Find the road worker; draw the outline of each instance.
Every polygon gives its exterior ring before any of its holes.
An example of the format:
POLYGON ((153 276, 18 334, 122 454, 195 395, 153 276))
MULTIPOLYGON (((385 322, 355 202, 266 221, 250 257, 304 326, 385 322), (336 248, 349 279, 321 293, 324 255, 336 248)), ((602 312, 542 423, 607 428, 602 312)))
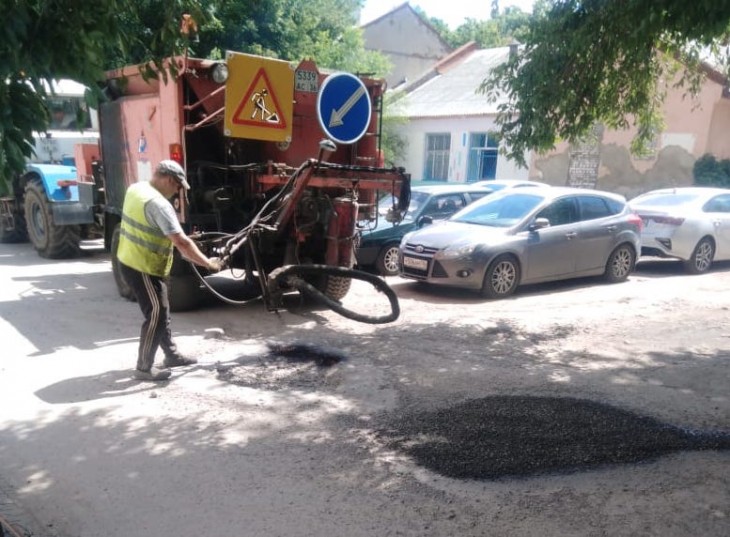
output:
POLYGON ((173 259, 173 246, 186 259, 213 272, 221 271, 222 263, 219 258, 208 258, 183 231, 170 200, 181 189, 190 189, 183 168, 174 160, 163 160, 157 166, 151 180, 138 182, 129 187, 124 200, 121 230, 117 254, 123 277, 133 290, 145 319, 141 329, 137 363, 134 377, 139 380, 161 381, 171 376, 170 368, 195 364, 197 360, 180 354, 173 340, 170 327, 168 289, 167 282, 173 259), (157 347, 162 347, 165 356, 162 369, 154 366, 157 347))

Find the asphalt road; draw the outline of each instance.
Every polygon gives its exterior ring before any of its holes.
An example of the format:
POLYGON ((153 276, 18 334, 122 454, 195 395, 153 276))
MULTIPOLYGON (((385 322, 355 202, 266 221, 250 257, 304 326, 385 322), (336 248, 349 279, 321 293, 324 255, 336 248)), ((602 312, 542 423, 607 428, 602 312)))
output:
MULTIPOLYGON (((469 293, 428 288, 397 278, 388 279, 401 298, 402 318, 386 326, 360 325, 290 297, 285 311, 270 314, 258 301, 238 308, 211 301, 203 310, 174 315, 173 328, 180 347, 200 359, 199 365, 176 371, 171 381, 158 385, 131 380, 141 316, 136 306, 116 296, 108 255, 92 244, 83 258, 62 262, 41 260, 28 245, 0 245, 0 331, 3 347, 0 372, 0 506, 12 504, 37 535, 81 536, 386 536, 570 536, 602 535, 723 536, 730 534, 730 396, 730 264, 698 277, 684 276, 676 262, 644 262, 629 282, 611 286, 594 279, 526 287, 510 300, 489 303, 469 293)), ((357 284, 344 302, 371 315, 384 309, 382 297, 357 284)))

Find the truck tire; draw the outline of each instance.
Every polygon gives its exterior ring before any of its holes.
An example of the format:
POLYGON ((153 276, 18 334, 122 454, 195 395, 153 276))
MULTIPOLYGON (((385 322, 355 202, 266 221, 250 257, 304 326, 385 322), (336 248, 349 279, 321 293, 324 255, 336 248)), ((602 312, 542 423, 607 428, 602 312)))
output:
POLYGON ((168 289, 168 299, 171 312, 179 312, 197 309, 201 304, 205 294, 197 277, 192 274, 180 276, 170 276, 167 283, 168 289))
POLYGON ((336 276, 328 276, 323 277, 322 287, 320 289, 328 298, 339 301, 347 295, 351 286, 351 278, 336 276))
POLYGON ((26 187, 24 204, 28 235, 31 242, 41 257, 57 259, 74 257, 80 253, 80 225, 54 226, 51 206, 40 180, 34 179, 29 181, 26 187))
POLYGON ((0 243, 21 243, 28 242, 28 234, 24 212, 21 210, 14 210, 13 215, 14 225, 13 229, 7 229, 3 224, 0 220, 0 243))
POLYGON ((176 248, 173 254, 173 262, 169 279, 168 280, 168 298, 171 312, 177 312, 188 311, 196 309, 200 306, 205 296, 205 292, 196 276, 190 263, 182 257, 176 248))
POLYGON ((111 258, 113 275, 119 295, 127 300, 136 301, 136 297, 131 287, 125 280, 120 268, 120 263, 117 257, 117 253, 119 244, 120 231, 121 225, 117 224, 112 232, 110 250, 111 248, 111 258))

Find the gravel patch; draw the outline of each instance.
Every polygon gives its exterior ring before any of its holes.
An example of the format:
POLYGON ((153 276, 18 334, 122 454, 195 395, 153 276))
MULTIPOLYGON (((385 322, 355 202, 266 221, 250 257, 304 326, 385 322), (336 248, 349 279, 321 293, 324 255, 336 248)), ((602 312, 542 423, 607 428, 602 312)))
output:
POLYGON ((730 433, 683 430, 661 422, 604 404, 582 399, 520 396, 495 396, 470 400, 452 407, 424 412, 416 412, 392 418, 380 432, 390 446, 400 449, 413 458, 418 464, 447 477, 467 479, 493 479, 509 476, 530 476, 548 473, 572 472, 616 464, 636 463, 651 460, 669 453, 688 450, 730 449, 730 433))

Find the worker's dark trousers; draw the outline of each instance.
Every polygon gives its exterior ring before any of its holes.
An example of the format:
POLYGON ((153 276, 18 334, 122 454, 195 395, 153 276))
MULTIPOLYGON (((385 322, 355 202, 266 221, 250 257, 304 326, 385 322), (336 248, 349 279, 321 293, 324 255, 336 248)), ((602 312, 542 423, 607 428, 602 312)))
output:
POLYGON ((137 370, 148 371, 153 366, 157 349, 161 346, 166 356, 178 356, 177 347, 173 341, 170 326, 168 288, 164 278, 149 275, 120 263, 120 267, 124 278, 133 290, 145 318, 141 331, 137 365, 137 370))

